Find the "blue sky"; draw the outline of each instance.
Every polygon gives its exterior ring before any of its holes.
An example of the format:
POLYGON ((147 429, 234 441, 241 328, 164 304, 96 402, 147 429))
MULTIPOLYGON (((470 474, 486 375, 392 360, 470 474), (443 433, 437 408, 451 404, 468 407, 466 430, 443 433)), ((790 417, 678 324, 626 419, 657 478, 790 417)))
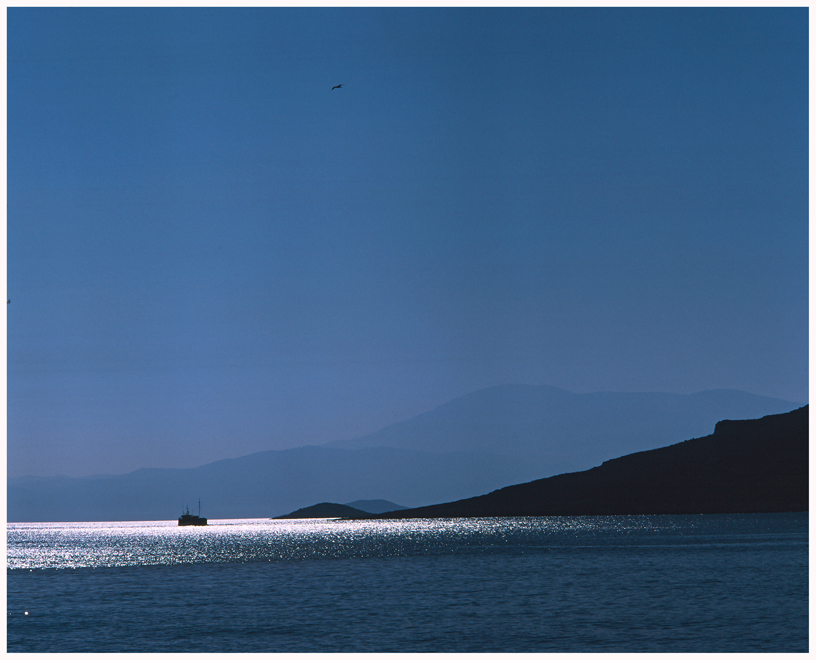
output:
POLYGON ((578 392, 609 390, 682 392, 728 387, 805 403, 808 397, 808 9, 44 9, 8 8, 8 419, 8 474, 120 474, 142 467, 186 467, 261 450, 313 444, 364 434, 482 387, 505 383, 549 384, 578 392))

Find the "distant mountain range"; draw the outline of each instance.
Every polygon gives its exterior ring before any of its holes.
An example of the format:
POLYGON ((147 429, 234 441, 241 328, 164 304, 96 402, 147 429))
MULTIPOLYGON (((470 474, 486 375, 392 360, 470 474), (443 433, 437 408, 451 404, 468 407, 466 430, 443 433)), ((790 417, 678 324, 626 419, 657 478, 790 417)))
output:
POLYGON ((202 514, 210 519, 268 517, 283 515, 318 502, 348 502, 380 498, 414 507, 477 496, 507 485, 594 467, 606 460, 708 434, 719 420, 755 418, 797 409, 801 404, 729 390, 701 392, 693 395, 604 393, 576 394, 553 387, 512 385, 488 388, 463 396, 426 413, 363 437, 324 445, 261 452, 188 469, 142 469, 125 475, 76 478, 60 477, 8 478, 7 509, 9 521, 76 521, 176 519, 186 505, 202 500, 202 514))
POLYGON ((590 470, 561 475, 512 486, 481 496, 448 503, 369 516, 380 518, 419 518, 639 514, 754 513, 807 511, 809 499, 808 456, 808 407, 787 413, 765 417, 758 420, 720 421, 712 435, 653 450, 633 454, 608 461, 590 470))
POLYGON ((189 469, 142 469, 125 475, 77 478, 53 478, 23 477, 8 480, 8 520, 29 522, 131 520, 165 520, 177 518, 187 505, 202 501, 202 515, 210 519, 275 517, 317 502, 332 501, 348 502, 377 497, 404 502, 413 506, 476 494, 514 482, 517 469, 507 457, 470 454, 436 454, 383 447, 357 450, 309 446, 289 450, 261 452, 234 459, 228 459, 189 469))

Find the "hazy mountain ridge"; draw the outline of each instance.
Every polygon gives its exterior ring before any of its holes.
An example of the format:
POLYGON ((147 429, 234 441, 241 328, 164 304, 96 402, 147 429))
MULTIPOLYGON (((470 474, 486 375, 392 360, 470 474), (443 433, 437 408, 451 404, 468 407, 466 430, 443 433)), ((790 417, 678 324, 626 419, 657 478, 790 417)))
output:
POLYGON ((148 520, 177 518, 184 507, 202 500, 202 515, 211 518, 273 517, 321 502, 350 502, 368 499, 385 499, 416 507, 475 496, 512 484, 592 467, 612 458, 709 434, 717 422, 726 419, 746 419, 788 411, 800 405, 729 390, 705 392, 691 395, 603 393, 575 394, 557 388, 520 385, 488 388, 460 397, 424 414, 358 439, 284 450, 272 450, 221 460, 190 469, 145 468, 123 475, 68 478, 21 477, 8 479, 8 521, 148 520))
POLYGON ((717 422, 724 419, 744 419, 787 412, 804 404, 759 396, 734 390, 711 390, 688 395, 664 393, 627 393, 605 392, 578 394, 550 386, 505 385, 487 388, 462 396, 425 413, 362 437, 329 443, 324 446, 350 448, 387 446, 424 451, 486 451, 524 457, 537 465, 548 475, 592 467, 609 458, 657 447, 708 434, 717 422))

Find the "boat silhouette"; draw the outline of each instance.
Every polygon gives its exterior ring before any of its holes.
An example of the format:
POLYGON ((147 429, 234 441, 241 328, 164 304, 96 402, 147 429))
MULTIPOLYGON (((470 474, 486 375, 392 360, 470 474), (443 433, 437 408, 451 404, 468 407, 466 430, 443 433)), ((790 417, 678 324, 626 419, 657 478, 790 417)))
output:
POLYGON ((199 501, 199 515, 190 514, 188 506, 186 512, 182 514, 178 520, 178 526, 207 526, 207 518, 202 518, 200 515, 200 499, 199 501))

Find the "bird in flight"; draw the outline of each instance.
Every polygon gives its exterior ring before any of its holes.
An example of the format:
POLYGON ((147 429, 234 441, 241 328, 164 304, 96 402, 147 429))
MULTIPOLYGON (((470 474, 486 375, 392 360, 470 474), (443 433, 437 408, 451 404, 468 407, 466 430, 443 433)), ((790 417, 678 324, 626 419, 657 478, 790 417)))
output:
POLYGON ((333 87, 332 86, 332 90, 339 88, 342 88, 343 84, 339 84, 333 87))

